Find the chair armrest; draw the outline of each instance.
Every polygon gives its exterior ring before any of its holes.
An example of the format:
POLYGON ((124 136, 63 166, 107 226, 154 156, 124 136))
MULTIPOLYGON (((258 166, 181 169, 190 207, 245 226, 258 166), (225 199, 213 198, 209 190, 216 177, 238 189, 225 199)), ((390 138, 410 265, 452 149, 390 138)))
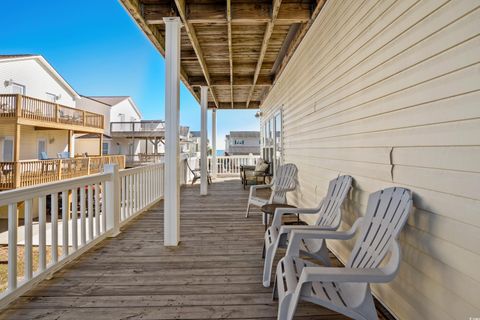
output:
POLYGON ((271 188, 272 186, 272 184, 266 184, 262 185, 256 185, 249 187, 252 189, 262 189, 271 188))
POLYGON ((286 256, 299 256, 300 246, 301 241, 307 239, 321 239, 328 240, 326 239, 337 240, 348 240, 354 237, 356 231, 362 222, 363 218, 358 218, 349 230, 345 231, 334 231, 312 230, 292 230, 290 233, 289 241, 287 249, 286 256))
POLYGON ((377 268, 343 268, 321 267, 308 267, 304 268, 300 277, 299 282, 303 283, 316 281, 331 282, 383 283, 388 282, 393 280, 398 272, 401 258, 401 251, 397 241, 394 239, 389 249, 391 255, 388 262, 385 266, 377 268))
POLYGON ((317 282, 344 282, 367 283, 382 283, 391 281, 391 277, 379 268, 372 269, 366 268, 343 268, 321 267, 305 267, 303 270, 298 283, 317 282))
POLYGON ((282 225, 279 230, 279 235, 285 234, 289 234, 293 231, 301 231, 299 232, 308 231, 314 231, 318 232, 325 231, 336 231, 336 227, 323 226, 305 225, 282 225))
POLYGON ((321 203, 319 207, 315 208, 277 208, 275 211, 274 217, 272 221, 272 226, 275 226, 280 227, 282 224, 282 216, 286 214, 314 214, 318 213, 321 207, 322 203, 321 203))

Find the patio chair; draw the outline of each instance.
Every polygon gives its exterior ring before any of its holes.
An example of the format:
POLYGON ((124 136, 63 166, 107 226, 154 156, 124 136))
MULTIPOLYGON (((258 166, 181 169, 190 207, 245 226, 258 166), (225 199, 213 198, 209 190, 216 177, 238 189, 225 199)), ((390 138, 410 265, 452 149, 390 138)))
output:
POLYGON ((412 194, 408 189, 392 187, 371 194, 368 201, 366 215, 355 222, 350 230, 345 232, 308 230, 291 230, 286 256, 280 260, 277 266, 276 280, 275 284, 279 299, 278 320, 293 319, 299 299, 317 304, 345 315, 354 319, 371 320, 378 319, 369 283, 386 283, 392 281, 399 269, 401 252, 397 239, 398 235, 405 223, 412 208, 412 194), (359 235, 345 267, 340 268, 322 267, 314 263, 299 258, 301 243, 306 240, 321 239, 349 240, 353 238, 358 229, 359 235), (389 252, 391 253, 388 260, 381 264, 389 252))
MULTIPOLYGON (((270 286, 272 268, 277 248, 281 247, 285 248, 288 235, 293 230, 326 230, 333 231, 337 230, 341 222, 341 206, 346 198, 352 183, 352 177, 347 175, 337 177, 335 180, 330 181, 326 196, 323 198, 318 207, 310 209, 305 208, 289 209, 280 208, 276 210, 272 223, 265 233, 265 255, 263 279, 263 284, 266 288, 270 286), (282 226, 282 216, 286 214, 295 214, 318 215, 314 225, 306 226, 282 226)), ((300 249, 302 253, 311 257, 319 260, 325 265, 330 266, 328 250, 325 241, 314 239, 310 240, 306 239, 301 245, 300 249)))
POLYGON ((266 184, 266 177, 270 176, 269 171, 270 173, 270 163, 260 158, 258 162, 255 166, 245 165, 240 167, 240 175, 242 183, 244 190, 249 183, 255 185, 261 183, 266 184))
POLYGON ((287 192, 292 191, 296 188, 297 180, 296 182, 298 169, 295 164, 290 163, 282 165, 277 169, 276 174, 270 184, 251 186, 250 191, 248 203, 246 213, 246 218, 248 218, 251 205, 262 207, 263 205, 275 203, 286 203, 286 196, 287 192), (270 197, 267 199, 255 196, 258 189, 266 189, 269 188, 272 190, 270 197))
MULTIPOLYGON (((186 161, 187 167, 192 174, 193 175, 192 184, 193 185, 197 180, 201 178, 201 170, 199 169, 192 169, 189 164, 189 162, 188 160, 186 161)), ((210 172, 207 169, 207 183, 210 184, 212 183, 210 172)))
POLYGON ((43 152, 40 152, 39 160, 49 160, 48 156, 46 152, 42 151, 43 152))

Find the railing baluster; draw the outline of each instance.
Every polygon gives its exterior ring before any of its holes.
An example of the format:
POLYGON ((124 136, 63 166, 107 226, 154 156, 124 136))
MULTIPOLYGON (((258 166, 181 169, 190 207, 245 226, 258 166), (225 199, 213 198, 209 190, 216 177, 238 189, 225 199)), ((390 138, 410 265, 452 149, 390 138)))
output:
POLYGON ((68 193, 67 191, 63 191, 62 194, 62 248, 62 257, 64 258, 68 256, 69 250, 69 225, 68 227, 69 222, 68 193))
POLYGON ((31 279, 33 274, 32 243, 33 238, 32 227, 32 199, 27 199, 24 204, 24 238, 25 242, 24 253, 24 276, 27 281, 31 279))
POLYGON ((51 195, 51 240, 52 260, 52 264, 56 264, 58 261, 58 193, 56 192, 52 194, 51 195))
POLYGON ((88 185, 88 193, 87 197, 88 209, 88 227, 89 241, 93 240, 94 236, 93 219, 93 192, 92 185, 88 185))
POLYGON ((126 177, 122 177, 121 180, 121 220, 124 220, 126 217, 126 177))
POLYGON ((102 192, 101 211, 102 224, 103 228, 103 232, 106 232, 107 230, 107 219, 105 207, 105 184, 106 183, 102 182, 101 187, 102 192))
POLYGON ((75 252, 78 248, 78 228, 77 224, 78 212, 77 214, 78 208, 78 198, 77 189, 72 189, 71 192, 72 204, 71 202, 72 208, 71 212, 72 218, 71 217, 72 225, 72 243, 73 249, 75 252))
POLYGON ((46 251, 46 196, 42 196, 38 198, 39 212, 39 271, 44 271, 46 268, 46 260, 47 262, 46 251))
POLYGON ((95 231, 96 231, 95 235, 98 236, 100 235, 101 226, 100 213, 100 198, 99 193, 100 195, 100 184, 96 184, 95 187, 94 198, 95 196, 95 231))
POLYGON ((8 290, 11 291, 15 290, 17 287, 17 203, 13 203, 8 205, 8 290))
POLYGON ((86 199, 85 186, 81 186, 80 189, 80 221, 81 237, 80 235, 81 240, 81 244, 82 246, 86 244, 86 210, 85 201, 86 199))

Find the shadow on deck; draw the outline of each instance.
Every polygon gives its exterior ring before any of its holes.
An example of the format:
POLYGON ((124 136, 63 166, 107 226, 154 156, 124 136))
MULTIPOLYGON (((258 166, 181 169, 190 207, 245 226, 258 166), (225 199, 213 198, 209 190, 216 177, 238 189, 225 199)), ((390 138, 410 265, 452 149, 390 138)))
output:
MULTIPOLYGON (((261 255, 263 240, 263 228, 259 211, 254 210, 247 220, 244 216, 248 195, 238 180, 220 180, 209 187, 209 196, 200 197, 199 186, 187 186, 182 189, 181 211, 181 245, 175 249, 163 247, 163 207, 161 202, 150 210, 127 225, 119 236, 105 241, 47 280, 9 306, 0 317, 6 319, 191 319, 275 319, 277 312, 277 303, 271 300, 271 289, 262 287, 263 261, 261 255)), ((344 317, 324 308, 308 304, 301 304, 296 313, 296 319, 344 319, 344 317)))

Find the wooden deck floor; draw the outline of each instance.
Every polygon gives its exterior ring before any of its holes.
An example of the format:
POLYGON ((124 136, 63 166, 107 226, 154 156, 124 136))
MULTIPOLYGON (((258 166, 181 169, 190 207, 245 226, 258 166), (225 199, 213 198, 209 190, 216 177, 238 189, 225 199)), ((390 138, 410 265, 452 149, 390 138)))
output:
MULTIPOLYGON (((261 281, 263 262, 261 256, 263 233, 260 217, 254 210, 249 219, 244 218, 248 192, 243 190, 238 180, 219 181, 210 186, 209 195, 204 197, 199 196, 199 185, 182 188, 181 215, 181 245, 176 249, 163 248, 163 207, 161 203, 126 226, 121 234, 100 244, 68 267, 55 274, 51 280, 44 281, 36 288, 19 299, 0 315, 1 319, 199 319, 276 319, 277 303, 271 300, 271 290, 263 287, 261 281)), ((344 319, 344 317, 324 308, 308 304, 302 304, 296 314, 296 319, 344 319)))

